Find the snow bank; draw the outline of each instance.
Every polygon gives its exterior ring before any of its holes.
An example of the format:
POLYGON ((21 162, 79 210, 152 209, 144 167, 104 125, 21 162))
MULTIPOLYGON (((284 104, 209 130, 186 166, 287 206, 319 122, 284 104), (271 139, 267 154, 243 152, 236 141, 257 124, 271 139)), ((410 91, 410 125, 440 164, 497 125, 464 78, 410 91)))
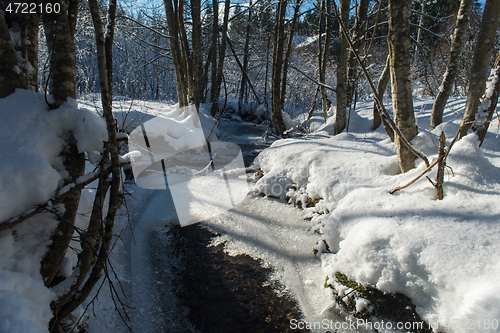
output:
POLYGON ((97 114, 85 109, 78 109, 75 101, 68 102, 58 110, 49 110, 44 100, 44 96, 31 91, 17 90, 14 94, 0 100, 0 154, 2 158, 0 162, 0 221, 4 221, 49 200, 65 177, 65 173, 62 159, 59 155, 64 146, 66 137, 70 131, 74 131, 77 141, 77 145, 80 152, 86 152, 92 161, 97 161, 96 151, 102 150, 102 141, 107 139, 107 134, 104 122, 97 114))
MULTIPOLYGON (((365 107, 358 108, 360 114, 351 125, 350 131, 331 138, 318 140, 290 139, 277 141, 260 155, 257 160, 265 175, 256 183, 256 190, 269 196, 285 198, 304 207, 306 203, 317 202, 315 206, 304 209, 303 216, 311 219, 311 231, 319 231, 328 246, 318 246, 325 274, 334 279, 334 273, 338 271, 363 284, 369 284, 385 291, 404 293, 412 299, 421 317, 435 326, 439 323, 439 331, 464 332, 474 325, 474 332, 498 332, 500 313, 500 231, 500 218, 500 177, 498 159, 500 152, 497 144, 490 144, 488 150, 480 150, 475 135, 469 135, 455 145, 448 159, 448 165, 453 169, 446 172, 444 185, 445 197, 442 201, 435 200, 434 189, 424 177, 408 188, 390 196, 389 191, 397 186, 405 184, 426 168, 421 161, 417 161, 417 168, 405 174, 399 174, 394 146, 380 128, 374 132, 369 131, 372 104, 367 103, 365 107)), ((429 119, 431 101, 422 101, 417 116, 422 131, 412 142, 427 154, 432 162, 436 157, 434 143, 442 129, 450 140, 458 126, 459 116, 455 116, 449 108, 444 118, 449 121, 430 133, 425 127, 429 119)), ((436 179, 435 171, 428 174, 431 179, 436 179)), ((493 124, 490 131, 497 128, 493 124)))
MULTIPOLYGON (((14 94, 0 100, 0 176, 0 223, 48 201, 62 184, 67 175, 60 154, 68 138, 69 133, 74 133, 79 151, 85 152, 91 162, 98 162, 103 145, 103 141, 108 139, 104 121, 92 111, 79 108, 75 100, 69 100, 59 109, 49 110, 42 94, 24 90, 17 90, 14 94)), ((50 242, 50 237, 58 223, 50 213, 36 215, 11 229, 0 232, 0 332, 47 332, 49 322, 52 316, 50 304, 56 297, 55 293, 45 287, 40 273, 40 263, 50 242)), ((92 190, 84 190, 80 204, 76 225, 84 228, 88 220, 88 212, 93 202, 89 200, 92 190)), ((71 263, 69 259, 67 273, 71 272, 76 256, 71 263)))

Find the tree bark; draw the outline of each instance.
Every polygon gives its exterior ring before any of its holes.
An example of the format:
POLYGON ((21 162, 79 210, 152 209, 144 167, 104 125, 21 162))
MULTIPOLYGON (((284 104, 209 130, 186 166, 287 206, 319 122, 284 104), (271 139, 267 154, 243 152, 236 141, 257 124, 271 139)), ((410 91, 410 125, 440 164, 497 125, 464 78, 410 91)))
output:
POLYGON ((193 23, 192 36, 192 44, 193 54, 192 58, 193 68, 193 101, 198 112, 200 106, 202 95, 202 64, 201 43, 202 37, 201 14, 201 0, 191 0, 192 19, 193 23))
MULTIPOLYGON (((71 35, 67 12, 63 11, 59 13, 43 13, 42 17, 50 56, 51 80, 50 89, 55 101, 50 108, 56 108, 62 105, 68 98, 76 99, 75 80, 76 64, 75 57, 74 36, 71 35)), ((75 191, 64 200, 65 212, 59 219, 59 223, 55 232, 52 237, 52 242, 41 263, 41 274, 47 287, 52 285, 62 263, 74 232, 73 227, 77 212, 81 191, 75 191)), ((65 159, 65 168, 69 175, 70 182, 75 182, 77 178, 83 175, 85 170, 85 155, 79 153, 74 138, 62 154, 65 159)), ((59 0, 59 4, 64 8, 63 3, 59 0)))
POLYGON ((283 61, 283 55, 285 39, 284 25, 287 3, 288 5, 288 0, 279 0, 278 4, 277 17, 274 38, 273 58, 272 75, 272 121, 273 127, 276 133, 281 136, 285 133, 286 129, 283 121, 282 112, 283 105, 281 103, 281 85, 283 61))
POLYGON ((182 69, 187 67, 182 60, 181 50, 179 44, 179 30, 177 18, 172 2, 172 0, 164 0, 164 3, 169 34, 169 43, 172 56, 172 60, 174 65, 176 77, 176 87, 179 107, 184 107, 188 105, 188 97, 187 84, 184 73, 182 69))
POLYGON ((10 36, 4 14, 0 11, 0 56, 2 60, 0 63, 0 98, 3 98, 15 92, 16 87, 17 88, 27 89, 28 87, 24 73, 21 69, 22 68, 17 56, 12 40, 10 36))
POLYGON ((214 15, 212 31, 211 57, 212 61, 211 72, 211 94, 210 101, 212 104, 212 109, 214 109, 213 105, 217 102, 217 109, 214 111, 217 112, 218 110, 218 95, 216 100, 216 92, 215 88, 217 83, 217 67, 218 33, 219 35, 218 28, 218 0, 213 0, 212 3, 214 15))
MULTIPOLYGON (((52 13, 43 12, 42 18, 45 31, 50 58, 50 92, 54 99, 54 103, 50 107, 56 108, 62 105, 68 97, 76 99, 76 66, 74 37, 71 33, 67 12, 61 11, 60 13, 50 12, 52 13)), ((66 8, 61 0, 55 0, 55 3, 59 3, 62 8, 66 8)))
POLYGON ((243 53, 243 65, 241 81, 240 86, 240 90, 238 104, 239 114, 242 114, 245 105, 247 101, 245 97, 248 96, 246 92, 247 88, 246 84, 247 82, 247 76, 249 57, 249 46, 251 29, 252 11, 252 1, 250 0, 249 3, 248 14, 246 23, 245 36, 244 48, 243 53))
POLYGON ((466 105, 462 121, 462 125, 459 138, 465 136, 473 123, 480 104, 480 99, 484 92, 492 54, 496 37, 496 34, 499 23, 500 15, 500 1, 496 0, 486 0, 483 16, 481 21, 479 33, 476 44, 472 66, 470 71, 471 75, 469 82, 469 87, 466 105))
MULTIPOLYGON (((417 134, 413 105, 412 92, 412 88, 410 78, 410 61, 411 57, 410 48, 410 32, 409 9, 410 3, 405 0, 389 0, 389 45, 391 60, 390 64, 394 118, 396 124, 400 129, 408 142, 417 134)), ((406 172, 415 167, 414 161, 416 157, 410 149, 401 140, 396 133, 395 140, 399 163, 402 173, 406 172)))
MULTIPOLYGON (((337 101, 336 116, 334 132, 335 134, 339 134, 345 129, 346 125, 347 92, 348 87, 347 76, 348 46, 347 40, 343 34, 341 26, 339 29, 339 34, 340 42, 339 53, 337 59, 337 87, 336 91, 337 101)), ((349 14, 350 0, 340 0, 339 3, 340 18, 347 30, 348 29, 349 23, 349 14)))
POLYGON ((481 106, 479 107, 481 112, 476 113, 476 120, 479 120, 480 122, 475 123, 472 128, 478 137, 481 146, 485 138, 491 121, 495 112, 499 97, 500 89, 500 50, 497 55, 493 69, 488 80, 488 82, 484 100, 481 106))
MULTIPOLYGON (((373 127, 374 130, 378 128, 382 124, 386 132, 390 138, 393 143, 394 141, 394 132, 390 125, 389 125, 385 116, 379 108, 377 103, 375 100, 374 104, 373 115, 374 120, 373 127)), ((389 54, 386 61, 386 65, 379 79, 377 86, 377 95, 379 100, 383 102, 383 97, 390 79, 390 57, 389 54)))
MULTIPOLYGON (((361 45, 361 37, 363 33, 363 26, 367 20, 367 16, 369 3, 369 0, 360 0, 357 7, 357 11, 353 29, 353 35, 352 40, 354 43, 356 51, 360 54, 359 50, 361 45)), ((348 94, 347 99, 347 103, 349 106, 352 104, 355 88, 355 82, 357 62, 355 58, 353 50, 349 51, 348 66, 348 75, 347 79, 348 85, 347 92, 348 94)))
POLYGON ((225 58, 226 47, 227 39, 227 35, 229 16, 230 4, 230 0, 225 0, 224 13, 223 24, 221 32, 221 43, 219 53, 219 57, 217 63, 217 79, 214 87, 211 88, 214 89, 214 92, 211 111, 212 116, 215 116, 218 112, 218 102, 220 94, 220 88, 222 83, 224 62, 225 58))
POLYGON ((299 13, 301 2, 302 1, 298 0, 297 1, 294 7, 294 13, 293 18, 290 24, 290 30, 289 30, 287 46, 283 63, 282 75, 281 86, 281 99, 280 103, 282 108, 283 108, 285 101, 286 91, 287 79, 288 67, 292 49, 293 47, 293 39, 295 31, 295 26, 297 21, 299 17, 299 13))
POLYGON ((448 99, 452 92, 455 80, 458 73, 458 67, 460 63, 460 57, 465 38, 465 33, 468 27, 469 17, 473 0, 462 0, 457 16, 456 24, 446 70, 442 80, 441 86, 434 102, 431 115, 430 128, 432 130, 442 122, 443 112, 448 99))
MULTIPOLYGON (((318 47, 318 51, 319 57, 318 61, 319 69, 319 82, 325 85, 326 79, 326 68, 329 60, 329 56, 331 35, 331 29, 332 25, 331 18, 331 0, 323 0, 322 5, 326 14, 325 23, 325 42, 322 51, 321 38, 321 18, 320 21, 318 39, 319 44, 318 47)), ((326 124, 327 118, 327 113, 331 106, 331 102, 326 94, 325 86, 321 86, 320 88, 322 104, 322 115, 326 124)))
POLYGON ((184 21, 184 0, 173 0, 177 4, 175 8, 177 16, 177 22, 179 29, 181 53, 182 55, 183 71, 187 85, 188 103, 190 99, 192 99, 194 87, 193 76, 193 65, 185 26, 184 21))

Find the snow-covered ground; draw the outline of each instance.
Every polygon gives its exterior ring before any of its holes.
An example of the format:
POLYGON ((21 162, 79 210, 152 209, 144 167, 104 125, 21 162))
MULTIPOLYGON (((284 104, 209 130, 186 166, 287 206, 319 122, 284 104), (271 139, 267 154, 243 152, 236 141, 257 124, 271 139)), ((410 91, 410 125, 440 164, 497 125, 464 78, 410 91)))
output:
MULTIPOLYGON (((286 198, 291 202, 307 202, 309 198, 318 202, 314 207, 306 208, 302 213, 304 218, 311 218, 310 228, 319 232, 323 240, 317 248, 323 266, 322 277, 329 276, 329 282, 336 286, 340 295, 349 291, 334 282, 337 271, 360 283, 372 285, 384 291, 400 292, 410 297, 417 307, 417 312, 437 330, 453 332, 498 332, 500 316, 500 229, 500 141, 498 137, 498 119, 493 122, 483 147, 479 148, 473 133, 456 143, 449 156, 444 188, 445 196, 443 201, 436 200, 433 187, 425 177, 409 187, 391 195, 388 191, 410 181, 426 168, 419 159, 415 169, 403 174, 398 173, 395 148, 381 128, 376 131, 370 131, 372 103, 358 105, 356 114, 351 115, 350 132, 325 139, 289 139, 277 141, 256 159, 265 174, 256 184, 257 191, 270 196, 286 198)), ((411 142, 433 160, 437 158, 436 147, 440 132, 444 130, 449 144, 456 132, 465 103, 464 99, 450 101, 442 124, 431 133, 428 129, 432 101, 415 99, 415 108, 420 134, 411 142)), ((437 174, 433 171, 427 175, 434 180, 437 174)), ((319 129, 329 131, 328 126, 319 129)))
MULTIPOLYGON (((318 128, 315 134, 304 138, 279 140, 259 155, 257 162, 265 175, 254 184, 253 194, 232 210, 205 222, 206 226, 222 233, 213 244, 224 242, 229 254, 247 253, 273 269, 273 276, 283 288, 276 292, 292 295, 297 301, 307 322, 317 322, 324 319, 340 323, 350 317, 335 306, 333 291, 324 287, 325 277, 342 294, 350 291, 334 282, 337 270, 360 283, 374 285, 381 290, 404 293, 412 299, 419 314, 431 324, 439 323, 439 330, 450 332, 498 332, 500 315, 500 283, 497 277, 500 272, 500 172, 500 142, 497 137, 498 119, 493 122, 483 147, 478 148, 474 135, 467 136, 455 145, 448 159, 444 200, 437 201, 431 184, 424 178, 393 195, 388 194, 390 190, 411 180, 426 167, 417 159, 417 169, 399 175, 394 146, 382 129, 370 131, 372 103, 359 103, 355 114, 351 115, 349 132, 327 138, 332 122, 318 128), (272 198, 261 198, 261 194, 287 200, 291 203, 315 203, 314 207, 301 210, 272 198)), ((75 130, 94 135, 82 135, 78 144, 91 155, 100 149, 105 131, 101 120, 85 110, 78 110, 72 105, 46 114, 43 97, 30 92, 20 92, 1 101, 1 111, 0 211, 3 220, 44 202, 53 195, 62 178, 58 143, 65 130, 75 130), (25 111, 13 113, 21 104, 25 111)), ((111 260, 129 298, 121 297, 128 305, 134 331, 146 331, 163 326, 169 321, 191 330, 173 295, 169 294, 171 313, 157 307, 166 295, 155 294, 154 267, 148 266, 146 246, 155 246, 147 240, 161 227, 175 220, 173 202, 166 191, 150 191, 126 185, 134 199, 127 200, 129 211, 122 207, 117 218, 115 231, 120 237, 115 238, 111 260)), ((38 263, 56 222, 43 216, 23 222, 14 232, 0 232, 0 331, 12 331, 13 326, 24 332, 44 332, 51 317, 49 304, 57 295, 43 286, 38 263)), ((420 133, 412 142, 432 160, 436 158, 437 137, 442 129, 450 142, 456 131, 465 103, 463 99, 449 101, 443 124, 431 133, 428 128, 432 100, 415 98, 415 109, 420 133)), ((108 332, 127 331, 116 312, 108 287, 104 286, 94 304, 88 308, 90 332, 108 332)), ((163 103, 116 100, 115 105, 120 125, 128 127, 169 111, 163 103)), ((251 131, 245 133, 245 125, 229 127, 220 131, 231 141, 241 145, 256 141, 255 149, 260 150, 265 144, 251 131)), ((90 99, 79 103, 90 110, 95 105, 90 99)), ((82 208, 81 213, 88 211, 88 201, 82 208)), ((358 300, 360 308, 367 305, 364 300, 358 300)), ((435 179, 435 171, 428 176, 435 179)))

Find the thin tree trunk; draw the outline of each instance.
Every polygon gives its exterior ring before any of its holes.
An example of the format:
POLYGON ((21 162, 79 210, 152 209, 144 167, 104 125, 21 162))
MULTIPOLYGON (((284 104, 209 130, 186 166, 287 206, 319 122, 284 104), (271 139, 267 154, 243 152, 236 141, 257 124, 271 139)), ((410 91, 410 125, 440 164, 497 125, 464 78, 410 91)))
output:
POLYGON ((185 77, 184 71, 182 69, 186 67, 182 60, 181 50, 179 46, 179 28, 177 23, 177 19, 172 2, 172 0, 164 0, 164 3, 169 34, 169 43, 175 70, 176 76, 176 84, 178 101, 180 107, 184 107, 188 105, 188 98, 187 83, 185 77))
MULTIPOLYGON (((325 85, 326 81, 326 69, 329 59, 331 32, 332 23, 331 20, 331 0, 325 0, 322 2, 325 6, 326 15, 325 22, 325 42, 324 47, 322 53, 320 50, 320 60, 321 65, 319 69, 319 82, 325 85)), ((327 118, 327 113, 330 108, 331 103, 326 94, 325 86, 321 86, 320 88, 322 104, 322 115, 326 124, 327 118)), ((319 46, 321 49, 321 33, 319 36, 319 46)))
POLYGON ((193 67, 193 101, 197 110, 199 111, 202 95, 202 65, 201 42, 202 37, 201 18, 201 0, 191 0, 191 5, 193 25, 192 35, 193 41, 192 40, 193 55, 192 59, 193 67))
MULTIPOLYGON (((216 97, 216 89, 215 89, 217 82, 217 61, 218 39, 218 0, 213 0, 212 3, 213 7, 214 17, 212 32, 211 58, 212 59, 211 76, 211 96, 210 100, 212 104, 212 110, 218 111, 218 104, 218 100, 216 102, 216 98, 218 99, 218 96, 216 97), (214 103, 217 104, 216 108, 213 107, 214 103)), ((215 113, 211 114, 215 116, 215 113)))
MULTIPOLYGON (((337 134, 341 133, 346 127, 347 90, 348 87, 347 78, 348 43, 342 31, 342 27, 339 27, 340 44, 338 57, 337 58, 337 87, 336 91, 337 101, 336 116, 334 133, 337 134)), ((340 0, 339 3, 340 18, 347 30, 348 29, 349 23, 349 14, 350 0, 340 0)))
POLYGON ((219 57, 217 65, 217 77, 216 84, 213 88, 215 92, 214 99, 212 102, 212 106, 211 113, 213 117, 218 113, 218 102, 220 94, 220 88, 222 83, 223 75, 223 70, 226 50, 227 36, 228 25, 229 17, 230 4, 230 0, 225 0, 224 16, 222 29, 221 32, 221 43, 219 53, 219 57))
POLYGON ((281 101, 280 103, 282 107, 284 106, 286 91, 287 77, 289 60, 290 58, 293 45, 293 39, 295 30, 295 26, 298 19, 301 2, 302 1, 298 0, 295 5, 293 18, 290 24, 290 29, 288 37, 288 41, 284 59, 283 64, 282 74, 281 87, 281 101))
MULTIPOLYGON (((354 43, 356 51, 359 53, 361 41, 361 37, 363 33, 363 26, 367 20, 367 16, 369 3, 369 0, 360 0, 357 7, 357 11, 354 25, 353 30, 353 35, 352 40, 354 43)), ((348 84, 347 93, 348 93, 347 100, 347 105, 351 106, 354 94, 357 62, 354 57, 354 53, 352 50, 349 52, 348 65, 348 76, 347 80, 348 84)))
POLYGON ((247 76, 246 74, 248 70, 249 53, 249 46, 251 29, 251 25, 250 25, 252 17, 252 1, 250 0, 249 4, 248 13, 246 24, 245 37, 243 59, 243 65, 241 81, 240 86, 240 90, 238 103, 239 113, 242 114, 244 106, 247 102, 245 97, 247 88, 246 86, 247 80, 247 76))
POLYGON ((482 109, 477 113, 476 118, 479 118, 480 122, 474 124, 472 128, 477 135, 481 146, 485 138, 491 121, 495 112, 498 101, 500 90, 500 51, 497 55, 494 66, 489 78, 485 95, 485 98, 481 106, 478 108, 482 109))
POLYGON ((188 103, 193 94, 194 87, 193 74, 193 65, 185 26, 184 21, 184 0, 173 0, 178 5, 175 7, 177 16, 177 23, 179 28, 179 32, 181 51, 182 58, 184 79, 187 83, 187 89, 188 103))
POLYGON ((457 17, 453 38, 447 65, 447 68, 442 80, 441 86, 434 102, 431 115, 430 125, 431 131, 442 122, 443 112, 448 99, 452 92, 456 77, 458 73, 458 69, 460 61, 460 57, 465 37, 465 33, 468 27, 469 17, 473 0, 462 0, 457 17))
POLYGON ((480 104, 480 99, 484 92, 492 54, 495 42, 497 29, 499 24, 500 14, 500 1, 496 0, 486 0, 485 6, 475 49, 469 84, 469 90, 465 109, 462 121, 462 125, 459 138, 465 136, 473 123, 480 104))
MULTIPOLYGON (((386 64, 377 84, 377 95, 380 100, 382 100, 388 84, 390 80, 390 56, 388 56, 386 62, 386 64)), ((378 107, 376 102, 374 102, 373 115, 373 129, 377 129, 380 126, 381 122, 381 116, 379 112, 378 107)))
MULTIPOLYGON (((405 0, 389 0, 389 44, 391 60, 391 75, 393 106, 395 122, 408 142, 417 134, 413 105, 412 88, 410 78, 410 61, 411 57, 410 46, 410 33, 409 8, 410 4, 405 0)), ((406 172, 415 167, 415 155, 403 142, 396 133, 395 140, 399 163, 402 173, 406 172)))
POLYGON ((278 5, 276 25, 275 30, 273 54, 272 79, 272 119, 273 127, 277 134, 280 136, 284 134, 286 130, 283 120, 282 114, 281 93, 281 81, 282 77, 283 55, 285 39, 284 24, 286 9, 288 2, 287 0, 279 0, 278 5))

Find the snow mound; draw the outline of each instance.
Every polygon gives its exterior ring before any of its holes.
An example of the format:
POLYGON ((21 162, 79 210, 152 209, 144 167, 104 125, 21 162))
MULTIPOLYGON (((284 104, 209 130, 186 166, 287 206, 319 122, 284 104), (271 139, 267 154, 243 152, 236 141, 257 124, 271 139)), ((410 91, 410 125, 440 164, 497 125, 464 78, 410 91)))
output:
MULTIPOLYGON (((18 90, 13 94, 0 100, 0 154, 2 158, 0 162, 0 222, 4 222, 11 218, 48 201, 62 185, 67 173, 64 168, 61 153, 73 132, 79 152, 85 153, 90 162, 99 163, 103 143, 108 137, 104 121, 95 113, 86 109, 78 108, 76 101, 70 99, 62 106, 55 110, 50 110, 45 102, 43 94, 25 90, 18 90)), ((47 332, 52 315, 50 304, 58 296, 52 291, 45 287, 40 272, 40 263, 51 241, 51 236, 58 223, 50 213, 43 213, 30 218, 12 228, 0 232, 0 332, 26 332, 30 333, 47 332)), ((88 221, 88 212, 93 203, 88 194, 93 190, 84 189, 76 221, 76 227, 85 228, 88 221)), ((73 266, 69 260, 66 275, 71 272, 73 266)), ((78 244, 72 244, 76 249, 78 244)), ((73 258, 76 262, 76 253, 73 258)))
POLYGON ((43 95, 24 90, 18 90, 13 94, 0 100, 0 154, 3 158, 0 162, 0 221, 4 221, 49 200, 60 185, 65 176, 63 161, 59 154, 63 150, 66 138, 69 132, 74 132, 79 151, 87 153, 91 161, 98 162, 100 156, 95 153, 102 150, 102 142, 107 140, 107 133, 104 121, 95 113, 86 109, 79 109, 75 101, 69 101, 57 110, 50 110, 46 104, 43 95))
MULTIPOLYGON (((476 137, 472 134, 457 142, 449 155, 444 187, 445 200, 435 200, 435 190, 424 177, 409 187, 392 195, 388 191, 410 181, 426 168, 420 160, 416 160, 416 168, 404 174, 396 172, 397 160, 394 145, 389 142, 382 130, 367 131, 368 119, 354 115, 349 132, 326 139, 313 140, 295 139, 279 140, 259 155, 258 162, 265 175, 255 185, 257 192, 302 204, 304 218, 311 218, 311 230, 318 230, 328 249, 321 240, 316 248, 321 256, 324 274, 332 277, 338 271, 363 284, 370 284, 384 291, 404 293, 412 299, 420 316, 442 332, 465 332, 472 322, 475 332, 497 332, 500 315, 500 229, 499 216, 500 170, 497 162, 500 155, 497 145, 489 144, 490 150, 479 149, 476 137), (316 204, 305 209, 305 202, 316 204)), ((412 142, 427 154, 431 162, 437 158, 434 143, 441 130, 445 131, 449 143, 454 135, 460 119, 451 113, 444 116, 449 120, 431 133, 424 129, 412 142)), ((432 179, 436 178, 436 170, 427 175, 432 179)), ((416 117, 429 117, 423 112, 416 117)))

